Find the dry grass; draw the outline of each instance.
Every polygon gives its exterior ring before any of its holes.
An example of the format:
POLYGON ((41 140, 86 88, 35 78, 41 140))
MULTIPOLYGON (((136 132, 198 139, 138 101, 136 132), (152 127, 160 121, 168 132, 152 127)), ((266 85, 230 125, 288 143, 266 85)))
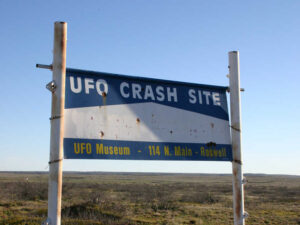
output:
MULTIPOLYGON (((62 224, 109 224, 113 225, 122 224, 195 224, 233 224, 232 207, 232 195, 231 176, 209 175, 140 174, 94 173, 64 173, 62 217, 62 224)), ((245 206, 250 215, 247 224, 300 224, 300 177, 286 176, 256 176, 252 175, 247 177, 249 182, 245 187, 245 193, 246 197, 245 206)), ((27 173, 0 173, 0 224, 40 224, 47 217, 47 174, 27 173)))

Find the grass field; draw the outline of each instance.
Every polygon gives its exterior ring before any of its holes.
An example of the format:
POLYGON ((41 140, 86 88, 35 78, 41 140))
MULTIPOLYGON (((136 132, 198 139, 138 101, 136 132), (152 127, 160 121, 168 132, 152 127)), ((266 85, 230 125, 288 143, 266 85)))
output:
MULTIPOLYGON (((232 184, 230 175, 157 174, 116 173, 64 173, 63 182, 62 217, 62 224, 106 224, 110 225, 141 224, 205 224, 210 225, 233 224, 232 201, 232 184)), ((259 225, 266 224, 300 224, 300 176, 280 176, 246 175, 248 182, 245 187, 245 209, 250 215, 245 224, 255 224, 259 225)), ((0 224, 40 224, 47 216, 47 173, 14 173, 0 172, 0 224)))

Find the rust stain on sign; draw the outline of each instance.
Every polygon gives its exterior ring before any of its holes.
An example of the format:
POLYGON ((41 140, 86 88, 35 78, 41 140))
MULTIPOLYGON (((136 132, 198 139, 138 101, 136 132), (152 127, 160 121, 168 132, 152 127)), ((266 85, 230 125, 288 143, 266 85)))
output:
POLYGON ((102 131, 100 131, 100 137, 103 137, 104 136, 104 132, 102 131))

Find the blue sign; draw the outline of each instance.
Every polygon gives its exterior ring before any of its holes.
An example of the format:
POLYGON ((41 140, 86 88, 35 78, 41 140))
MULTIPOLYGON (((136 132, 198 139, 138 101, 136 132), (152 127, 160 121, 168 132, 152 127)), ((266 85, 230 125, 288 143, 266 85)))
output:
POLYGON ((231 161, 232 157, 226 91, 226 87, 178 82, 97 72, 67 69, 66 78, 65 111, 64 157, 68 159, 109 159, 164 160, 198 160, 231 161))

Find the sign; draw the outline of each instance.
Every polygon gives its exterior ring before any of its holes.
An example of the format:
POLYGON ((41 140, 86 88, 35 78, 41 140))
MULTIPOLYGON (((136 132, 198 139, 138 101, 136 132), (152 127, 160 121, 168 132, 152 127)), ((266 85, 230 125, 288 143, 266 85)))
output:
POLYGON ((66 50, 67 24, 63 22, 55 22, 53 60, 52 65, 45 65, 37 64, 37 67, 51 69, 53 73, 53 80, 46 86, 52 93, 49 175, 48 204, 48 219, 43 223, 61 225, 62 166, 62 148, 64 148, 64 159, 124 159, 157 160, 199 160, 232 161, 233 189, 234 224, 243 224, 248 214, 244 210, 244 197, 241 148, 240 92, 239 51, 229 52, 229 67, 231 114, 231 134, 232 146, 231 148, 226 93, 226 87, 186 83, 128 76, 71 69, 66 69, 66 50))
POLYGON ((115 159, 138 160, 198 160, 221 161, 232 161, 232 154, 226 93, 226 87, 196 84, 162 80, 128 76, 98 72, 67 69, 66 74, 65 108, 64 113, 65 128, 64 133, 64 159, 115 159))

